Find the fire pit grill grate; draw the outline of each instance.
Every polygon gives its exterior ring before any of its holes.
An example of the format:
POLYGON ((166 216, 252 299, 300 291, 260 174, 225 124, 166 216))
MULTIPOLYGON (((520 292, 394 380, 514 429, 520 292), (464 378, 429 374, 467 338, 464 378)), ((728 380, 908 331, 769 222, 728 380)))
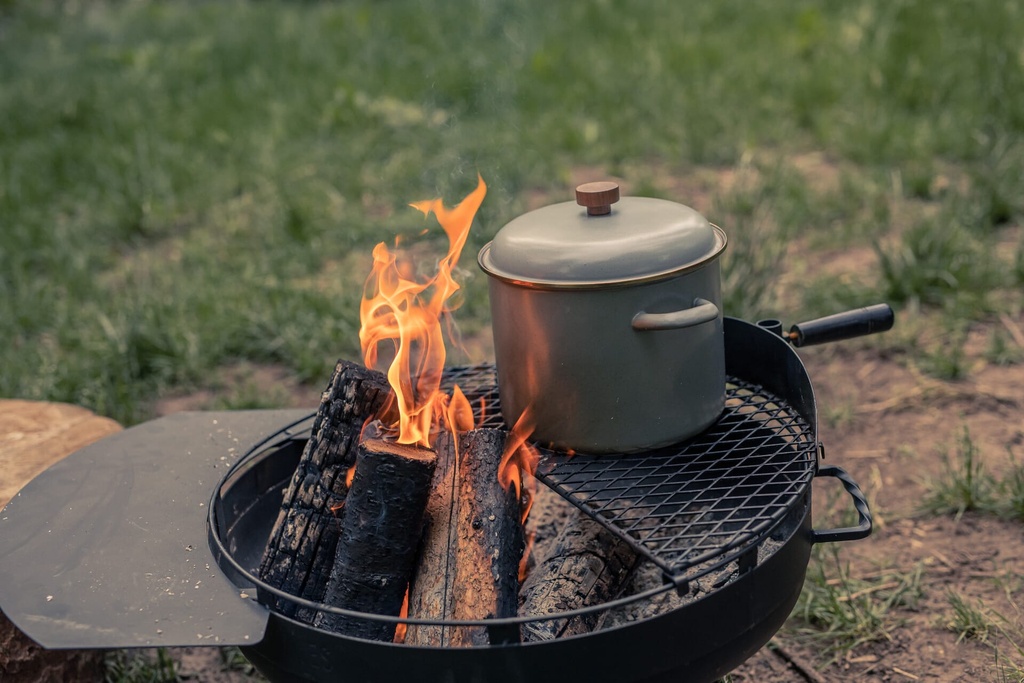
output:
MULTIPOLYGON (((809 425, 784 401, 755 383, 729 376, 725 409, 717 422, 702 433, 680 444, 635 454, 615 455, 569 454, 542 448, 538 476, 544 483, 634 547, 636 551, 653 561, 679 588, 736 560, 743 571, 755 565, 758 545, 768 537, 808 487, 817 467, 818 444, 809 425)), ((470 400, 484 427, 503 427, 493 364, 448 368, 443 383, 447 389, 457 383, 470 400)))

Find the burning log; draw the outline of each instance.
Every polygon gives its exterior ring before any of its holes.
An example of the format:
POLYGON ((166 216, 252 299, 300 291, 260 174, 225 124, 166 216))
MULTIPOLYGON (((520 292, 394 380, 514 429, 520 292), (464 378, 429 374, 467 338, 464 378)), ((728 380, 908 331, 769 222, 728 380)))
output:
MULTIPOLYGON (((329 605, 367 613, 398 616, 413 572, 425 508, 436 463, 436 455, 431 451, 414 446, 374 439, 360 443, 354 477, 341 516, 341 528, 335 556, 323 602, 329 605)), ((393 641, 396 625, 321 611, 315 618, 314 625, 338 633, 375 640, 393 641)))
MULTIPOLYGON (((438 517, 431 520, 432 530, 427 535, 418 570, 410 595, 410 617, 436 619, 483 619, 515 616, 517 604, 518 568, 524 546, 520 501, 517 488, 502 486, 498 475, 505 444, 505 431, 491 429, 477 429, 462 434, 456 452, 448 445, 443 446, 447 456, 455 460, 454 474, 445 474, 444 494, 438 496, 438 517)), ((459 646, 484 645, 490 641, 483 627, 427 627, 411 625, 406 636, 407 644, 459 646)))
MULTIPOLYGON (((452 585, 456 541, 456 526, 454 519, 457 513, 456 481, 457 461, 456 439, 448 432, 442 432, 434 443, 437 461, 427 505, 418 566, 410 588, 408 612, 410 616, 433 619, 450 618, 453 612, 454 591, 452 585)), ((451 627, 409 624, 404 643, 420 645, 442 645, 447 643, 446 634, 451 627)))
MULTIPOLYGON (((524 547, 524 543, 519 492, 515 487, 504 488, 498 476, 505 444, 505 431, 492 429, 479 429, 464 433, 460 439, 458 486, 457 541, 455 555, 454 587, 458 592, 453 614, 455 619, 501 618, 515 616, 517 606, 518 568, 524 547)), ((489 642, 486 630, 478 628, 455 628, 448 643, 456 646, 483 645, 489 642)))
MULTIPOLYGON (((338 364, 324 394, 312 427, 311 435, 284 496, 280 511, 259 568, 259 577, 269 584, 297 596, 319 602, 323 599, 338 540, 338 528, 335 512, 343 503, 348 489, 346 477, 354 462, 360 432, 366 420, 383 411, 391 393, 386 377, 382 374, 342 359, 338 364)), ((309 623, 315 614, 310 610, 296 609, 290 602, 276 606, 284 613, 309 623)))
MULTIPOLYGON (((520 614, 524 616, 537 616, 571 610, 605 602, 617 596, 637 563, 637 556, 627 543, 610 532, 603 525, 576 510, 573 518, 561 531, 546 557, 540 558, 522 586, 520 614)), ((524 641, 539 641, 590 632, 597 626, 597 615, 582 615, 570 618, 528 622, 524 625, 522 635, 524 641)))

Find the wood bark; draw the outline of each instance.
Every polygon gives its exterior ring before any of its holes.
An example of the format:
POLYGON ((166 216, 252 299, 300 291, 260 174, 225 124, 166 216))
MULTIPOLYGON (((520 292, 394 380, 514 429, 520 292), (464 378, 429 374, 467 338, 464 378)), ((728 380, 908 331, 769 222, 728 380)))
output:
MULTIPOLYGON (((343 508, 339 539, 323 602, 328 605, 366 613, 398 616, 413 572, 431 480, 435 469, 436 457, 433 451, 380 440, 367 440, 359 446, 355 474, 343 508)), ((316 614, 314 625, 337 633, 375 640, 390 641, 394 639, 396 625, 326 612, 316 614)))
MULTIPOLYGON (((306 447, 283 498, 280 510, 259 568, 259 576, 268 584, 292 594, 317 602, 322 602, 337 545, 338 527, 336 512, 344 502, 348 487, 345 479, 354 462, 360 433, 365 422, 388 408, 391 389, 384 374, 341 359, 337 365, 319 406, 306 447)), ((275 607, 283 613, 309 623, 315 615, 314 610, 296 609, 293 603, 282 601, 275 607)))
MULTIPOLYGON (((619 594, 626 580, 637 563, 637 556, 630 546, 580 510, 575 510, 545 558, 541 559, 524 581, 521 591, 520 616, 538 616, 577 609, 606 602, 619 594)), ((582 615, 577 617, 526 622, 522 630, 522 639, 527 642, 544 640, 590 632, 597 626, 598 615, 582 615)))
MULTIPOLYGON (((520 500, 514 487, 505 489, 499 481, 498 474, 506 437, 504 430, 480 429, 463 433, 459 441, 456 531, 454 586, 456 593, 453 608, 454 619, 479 619, 512 617, 517 613, 518 567, 524 547, 520 500)), ((453 646, 485 645, 490 642, 486 629, 479 627, 454 627, 446 644, 453 646)))
MULTIPOLYGON (((455 474, 445 480, 452 490, 447 534, 440 530, 428 535, 411 595, 409 616, 419 618, 469 620, 511 617, 517 612, 518 569, 524 546, 519 495, 515 488, 505 489, 497 478, 506 436, 504 430, 478 429, 461 434, 455 454, 446 444, 445 449, 456 461, 455 474), (446 578, 441 582, 436 576, 443 572, 446 578)), ((426 627, 411 625, 406 636, 406 644, 448 646, 487 645, 490 639, 485 627, 426 627)), ((438 522, 440 528, 446 513, 444 497, 438 522)))

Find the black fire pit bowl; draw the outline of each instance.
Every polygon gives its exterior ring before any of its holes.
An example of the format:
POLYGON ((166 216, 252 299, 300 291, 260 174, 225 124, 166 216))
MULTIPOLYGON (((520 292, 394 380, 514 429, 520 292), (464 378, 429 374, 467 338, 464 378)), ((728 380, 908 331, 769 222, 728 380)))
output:
MULTIPOLYGON (((800 592, 812 541, 808 496, 795 507, 775 532, 782 545, 767 561, 726 586, 680 609, 621 627, 545 642, 458 649, 410 646, 367 641, 329 633, 272 612, 261 643, 243 648, 243 652, 269 679, 277 681, 393 681, 412 676, 418 681, 481 681, 522 682, 542 680, 641 681, 709 681, 727 673, 766 643, 786 619, 800 592)), ((284 487, 301 454, 302 441, 290 441, 247 458, 223 485, 215 499, 212 545, 224 550, 218 561, 240 584, 260 584, 245 567, 257 567, 276 515, 284 487)), ((526 619, 511 619, 496 624, 516 627, 526 619)))

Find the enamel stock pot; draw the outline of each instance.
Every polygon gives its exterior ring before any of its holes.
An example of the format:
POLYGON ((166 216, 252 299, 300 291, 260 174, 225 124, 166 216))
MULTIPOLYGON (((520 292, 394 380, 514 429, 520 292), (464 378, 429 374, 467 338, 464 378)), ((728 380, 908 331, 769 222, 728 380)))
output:
POLYGON ((534 426, 531 439, 566 449, 595 453, 626 453, 678 442, 705 429, 716 420, 724 405, 725 374, 719 257, 728 243, 724 232, 692 208, 663 199, 619 196, 619 186, 608 181, 578 186, 575 201, 543 207, 512 220, 479 252, 478 263, 488 276, 500 400, 505 421, 512 426, 522 418, 534 426))

